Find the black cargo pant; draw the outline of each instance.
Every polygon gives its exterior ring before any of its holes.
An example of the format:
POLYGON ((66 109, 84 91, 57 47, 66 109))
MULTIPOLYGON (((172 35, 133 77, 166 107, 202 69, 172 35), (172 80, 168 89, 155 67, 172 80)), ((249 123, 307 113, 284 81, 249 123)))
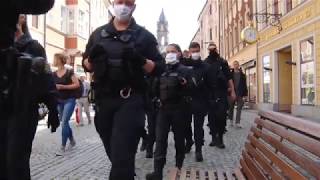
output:
POLYGON ((126 99, 119 97, 106 97, 102 99, 100 97, 97 101, 95 120, 96 129, 100 136, 104 145, 107 154, 112 165, 109 180, 134 180, 135 170, 135 156, 141 135, 141 131, 144 127, 145 114, 143 106, 143 100, 142 95, 136 94, 126 99))
POLYGON ((184 143, 185 136, 184 132, 185 130, 186 122, 183 118, 183 107, 179 104, 174 105, 163 105, 160 109, 158 115, 156 129, 156 147, 154 157, 154 164, 155 172, 163 171, 162 170, 166 162, 167 149, 168 143, 168 134, 172 128, 174 135, 175 146, 176 152, 176 166, 181 167, 183 163, 185 155, 185 141, 184 143))
POLYGON ((194 143, 193 142, 193 138, 192 121, 193 112, 192 109, 192 100, 190 99, 184 102, 184 109, 183 118, 186 122, 185 133, 185 139, 186 145, 194 143))
POLYGON ((37 115, 37 109, 31 109, 28 114, 23 115, 19 114, 10 115, 7 113, 11 111, 5 107, 0 107, 0 171, 0 180, 26 180, 30 179, 30 169, 29 162, 32 149, 32 143, 35 135, 38 122, 37 115))
POLYGON ((220 136, 222 137, 225 131, 226 125, 227 113, 228 109, 228 105, 227 96, 223 97, 217 98, 210 100, 209 101, 209 118, 208 116, 210 131, 211 129, 211 134, 213 137, 220 136))
POLYGON ((189 121, 188 126, 187 126, 189 130, 185 131, 190 135, 185 136, 188 137, 193 135, 189 133, 191 132, 192 134, 191 124, 192 124, 192 115, 193 117, 194 133, 194 137, 196 149, 197 152, 199 152, 204 144, 204 129, 203 129, 205 117, 207 114, 208 104, 205 99, 193 97, 191 104, 191 110, 189 114, 189 121))
POLYGON ((148 139, 147 150, 149 151, 153 151, 154 144, 156 139, 156 122, 157 118, 158 110, 154 109, 147 111, 147 117, 148 127, 147 125, 148 131, 148 139))

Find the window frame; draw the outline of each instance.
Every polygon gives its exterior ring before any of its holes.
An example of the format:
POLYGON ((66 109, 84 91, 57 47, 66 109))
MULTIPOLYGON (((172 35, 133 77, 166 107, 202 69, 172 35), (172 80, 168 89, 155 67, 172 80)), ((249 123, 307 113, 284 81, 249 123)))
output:
POLYGON ((306 89, 302 87, 302 66, 305 64, 311 63, 312 61, 314 68, 315 66, 315 40, 314 36, 310 36, 310 37, 305 38, 299 41, 299 54, 300 70, 300 74, 299 78, 300 82, 300 104, 304 106, 315 106, 316 102, 316 71, 313 67, 313 85, 314 96, 313 103, 303 103, 303 93, 302 89, 306 89), (313 42, 312 49, 311 47, 312 53, 311 60, 303 61, 302 54, 302 49, 301 47, 302 43, 308 41, 308 40, 312 40, 313 42))

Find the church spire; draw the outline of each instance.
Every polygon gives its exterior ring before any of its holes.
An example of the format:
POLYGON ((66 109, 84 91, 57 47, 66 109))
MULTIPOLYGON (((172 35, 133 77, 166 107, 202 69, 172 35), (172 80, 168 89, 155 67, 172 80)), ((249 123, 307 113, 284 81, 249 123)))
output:
POLYGON ((159 19, 159 20, 157 24, 157 38, 159 46, 159 48, 160 52, 164 52, 166 47, 168 44, 169 39, 168 38, 169 31, 168 30, 168 22, 166 18, 164 13, 164 9, 162 9, 159 19))
POLYGON ((159 22, 166 22, 167 21, 164 13, 164 9, 162 7, 162 11, 159 18, 159 22))

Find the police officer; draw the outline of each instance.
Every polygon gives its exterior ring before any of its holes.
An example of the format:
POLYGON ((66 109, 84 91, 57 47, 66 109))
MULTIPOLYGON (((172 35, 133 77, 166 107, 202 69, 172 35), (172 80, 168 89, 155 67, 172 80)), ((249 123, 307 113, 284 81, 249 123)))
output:
POLYGON ((187 132, 186 138, 187 140, 186 151, 190 151, 192 145, 188 139, 192 139, 192 125, 191 127, 192 119, 192 115, 194 119, 194 136, 196 152, 196 161, 200 162, 203 161, 202 148, 204 144, 204 130, 203 128, 205 116, 207 115, 207 110, 208 104, 207 100, 208 90, 205 83, 204 78, 208 68, 208 64, 203 62, 201 59, 200 50, 200 44, 196 42, 192 42, 189 47, 190 57, 184 64, 191 69, 192 69, 192 73, 190 81, 193 81, 195 85, 191 90, 191 94, 190 111, 185 112, 188 123, 187 128, 186 134, 187 132))
POLYGON ((222 149, 225 148, 224 142, 223 141, 223 137, 226 125, 227 112, 228 108, 228 102, 227 98, 228 94, 228 88, 232 89, 231 93, 231 97, 234 101, 235 97, 234 87, 233 83, 232 78, 228 64, 226 60, 222 59, 217 51, 217 47, 214 43, 210 43, 208 48, 209 52, 209 56, 206 58, 205 62, 209 64, 210 66, 207 72, 206 79, 208 86, 210 94, 209 95, 209 102, 210 106, 209 113, 209 124, 211 132, 212 137, 212 141, 210 146, 215 146, 222 149))
POLYGON ((183 118, 184 109, 183 100, 183 95, 181 92, 185 90, 187 83, 188 69, 183 65, 179 61, 182 55, 181 51, 179 46, 175 44, 171 44, 167 46, 166 64, 167 62, 166 71, 155 82, 153 86, 156 93, 160 99, 161 104, 158 116, 156 128, 156 147, 154 157, 154 172, 146 175, 146 180, 162 180, 163 174, 163 169, 166 162, 166 158, 168 142, 167 143, 169 130, 172 129, 174 136, 176 152, 176 167, 180 169, 182 167, 185 155, 185 145, 184 141, 185 135, 184 133, 186 122, 183 118))
POLYGON ((145 99, 146 103, 146 113, 148 125, 147 128, 148 132, 146 146, 146 158, 153 158, 154 149, 154 145, 156 138, 156 122, 157 116, 159 109, 159 99, 152 89, 152 85, 154 82, 156 78, 152 77, 148 76, 150 77, 147 77, 147 81, 148 87, 145 99))
POLYGON ((163 69, 164 61, 157 48, 157 42, 153 35, 145 29, 137 24, 132 16, 136 6, 135 0, 115 0, 113 3, 114 17, 109 23, 96 29, 90 37, 84 56, 83 66, 86 70, 94 73, 94 90, 96 105, 95 125, 104 145, 107 154, 112 164, 109 180, 133 180, 135 174, 134 170, 135 166, 135 156, 145 119, 145 114, 143 98, 145 91, 145 73, 152 75, 160 74, 163 69))
MULTIPOLYGON (((36 125, 30 124, 36 122, 37 114, 34 98, 38 99, 40 97, 34 91, 30 92, 32 85, 30 82, 31 76, 33 80, 46 82, 46 78, 41 75, 45 63, 39 59, 32 62, 34 70, 41 70, 30 72, 32 56, 20 56, 17 49, 13 47, 19 14, 39 14, 47 12, 54 5, 54 0, 4 0, 0 2, 0 112, 1 116, 0 121, 0 179, 8 180, 25 179, 30 179, 30 174, 29 161, 34 134, 36 125), (39 72, 38 76, 33 72, 39 72), (27 87, 22 85, 29 85, 27 87)), ((55 126, 51 129, 55 131, 56 126, 49 121, 49 126, 55 126)), ((44 86, 37 91, 38 94, 42 88, 46 89, 44 86)), ((37 88, 33 86, 33 90, 37 88)))

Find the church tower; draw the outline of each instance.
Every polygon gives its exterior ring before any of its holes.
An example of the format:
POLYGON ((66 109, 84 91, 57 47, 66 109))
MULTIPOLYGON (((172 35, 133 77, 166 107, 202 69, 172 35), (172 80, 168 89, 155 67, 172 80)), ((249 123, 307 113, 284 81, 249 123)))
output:
POLYGON ((159 46, 159 49, 162 54, 164 52, 169 40, 168 39, 168 33, 169 35, 168 26, 168 21, 166 19, 164 12, 163 8, 157 24, 157 38, 159 46))

